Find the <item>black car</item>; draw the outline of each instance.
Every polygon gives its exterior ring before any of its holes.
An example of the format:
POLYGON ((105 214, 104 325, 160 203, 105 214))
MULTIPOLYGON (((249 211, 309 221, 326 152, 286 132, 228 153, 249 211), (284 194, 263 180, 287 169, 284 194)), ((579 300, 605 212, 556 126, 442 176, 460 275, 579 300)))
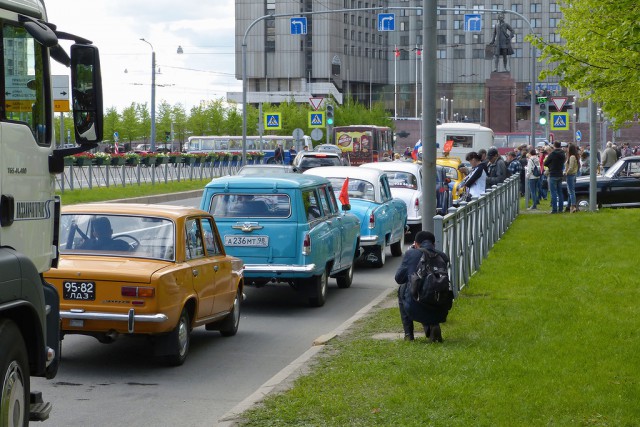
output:
MULTIPOLYGON (((609 168, 605 174, 597 176, 597 207, 605 206, 622 207, 640 206, 640 156, 631 156, 622 158, 609 168)), ((588 209, 589 205, 590 176, 581 176, 576 179, 576 197, 578 206, 582 209, 588 209)), ((562 182, 563 190, 564 200, 568 200, 568 196, 566 182, 562 182)))
POLYGON ((311 168, 329 166, 341 166, 343 165, 341 156, 331 152, 326 151, 322 152, 312 151, 305 151, 298 153, 294 160, 292 165, 296 170, 296 171, 301 173, 311 168))

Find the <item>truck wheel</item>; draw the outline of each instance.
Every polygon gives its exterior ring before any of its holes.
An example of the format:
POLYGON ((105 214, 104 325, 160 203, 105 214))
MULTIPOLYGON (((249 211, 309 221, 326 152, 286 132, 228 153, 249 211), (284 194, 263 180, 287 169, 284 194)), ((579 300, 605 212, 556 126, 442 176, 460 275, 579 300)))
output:
POLYGON ((391 252, 392 256, 397 257, 402 256, 403 251, 403 247, 405 243, 405 234, 403 231, 401 234, 401 239, 397 242, 392 244, 391 247, 391 252))
POLYGON ((355 260, 352 260, 352 263, 349 268, 336 277, 337 286, 342 289, 350 287, 352 283, 353 277, 354 266, 355 260))
POLYGON ((7 319, 2 319, 0 325, 0 426, 28 426, 29 420, 30 385, 29 380, 30 374, 26 347, 20 331, 14 323, 7 319))
POLYGON ((165 361, 172 366, 179 366, 183 364, 186 359, 189 350, 190 336, 190 330, 189 315, 185 307, 182 312, 176 328, 169 334, 169 338, 174 351, 173 354, 166 356, 165 361))
POLYGON ((324 305, 326 300, 326 294, 328 282, 328 278, 326 268, 321 275, 312 277, 310 280, 311 287, 310 291, 311 295, 309 298, 309 305, 312 307, 320 307, 324 305))
POLYGON ((239 326, 240 318, 241 307, 242 297, 242 292, 240 288, 238 288, 233 304, 232 310, 227 317, 220 322, 219 327, 219 331, 222 336, 226 337, 230 337, 236 335, 239 326))

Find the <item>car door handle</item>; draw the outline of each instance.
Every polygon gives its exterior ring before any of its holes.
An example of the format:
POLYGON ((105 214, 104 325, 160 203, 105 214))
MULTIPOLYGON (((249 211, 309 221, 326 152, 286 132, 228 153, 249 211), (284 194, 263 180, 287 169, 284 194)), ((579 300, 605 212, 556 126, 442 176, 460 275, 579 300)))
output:
POLYGON ((216 264, 213 268, 215 273, 216 272, 219 270, 219 266, 217 265, 216 264))
POLYGON ((192 272, 193 276, 196 277, 199 275, 199 271, 197 269, 193 269, 192 272))

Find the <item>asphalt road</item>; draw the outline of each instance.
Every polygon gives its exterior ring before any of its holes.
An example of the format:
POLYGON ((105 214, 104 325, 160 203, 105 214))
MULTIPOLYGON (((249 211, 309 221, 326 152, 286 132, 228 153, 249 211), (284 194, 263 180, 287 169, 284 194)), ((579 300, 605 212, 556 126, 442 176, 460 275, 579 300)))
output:
MULTIPOLYGON (((182 367, 169 368, 154 359, 150 343, 145 339, 122 337, 112 344, 101 344, 92 337, 66 336, 62 346, 62 365, 54 380, 34 379, 32 388, 43 392, 44 399, 53 402, 51 417, 44 425, 53 426, 214 426, 219 419, 312 347, 315 339, 336 329, 382 293, 396 286, 392 276, 401 260, 387 254, 387 265, 381 269, 364 266, 356 267, 352 287, 338 290, 334 279, 330 280, 326 304, 319 308, 309 308, 305 297, 285 285, 271 286, 259 289, 247 288, 238 335, 226 338, 199 327, 193 331, 189 356, 182 367)), ((199 198, 170 202, 188 206, 198 205, 199 198)))

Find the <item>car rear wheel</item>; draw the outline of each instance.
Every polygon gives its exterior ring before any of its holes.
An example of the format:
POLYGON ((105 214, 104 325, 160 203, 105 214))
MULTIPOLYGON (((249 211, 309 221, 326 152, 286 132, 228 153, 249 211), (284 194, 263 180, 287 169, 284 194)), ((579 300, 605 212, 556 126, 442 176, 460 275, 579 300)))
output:
POLYGON ((240 288, 238 288, 233 304, 232 310, 226 318, 222 320, 219 326, 219 331, 222 336, 226 337, 230 337, 236 335, 239 326, 240 318, 241 307, 242 297, 242 292, 240 288))
POLYGON ((373 254, 376 258, 376 261, 373 262, 373 266, 378 268, 382 268, 385 264, 386 260, 386 247, 383 243, 383 245, 376 246, 373 250, 373 254))
POLYGON ((355 260, 353 260, 349 268, 336 277, 337 286, 342 289, 350 287, 352 283, 353 279, 354 264, 355 260))
POLYGON ((0 426, 27 426, 29 422, 29 403, 30 387, 29 378, 30 374, 25 343, 17 327, 12 321, 5 319, 0 322, 0 426))
POLYGON ((312 277, 310 280, 311 284, 310 290, 311 294, 308 301, 311 307, 320 307, 324 305, 326 300, 326 295, 328 282, 328 278, 326 268, 321 275, 312 277))
POLYGON ((404 230, 401 234, 401 237, 399 241, 391 245, 391 252, 392 256, 397 257, 402 256, 404 244, 405 244, 405 235, 404 230))
POLYGON ((179 366, 183 364, 186 359, 189 350, 190 338, 190 330, 189 315, 186 309, 183 309, 180 318, 176 327, 170 334, 171 346, 173 350, 172 354, 166 356, 167 363, 173 366, 179 366))

